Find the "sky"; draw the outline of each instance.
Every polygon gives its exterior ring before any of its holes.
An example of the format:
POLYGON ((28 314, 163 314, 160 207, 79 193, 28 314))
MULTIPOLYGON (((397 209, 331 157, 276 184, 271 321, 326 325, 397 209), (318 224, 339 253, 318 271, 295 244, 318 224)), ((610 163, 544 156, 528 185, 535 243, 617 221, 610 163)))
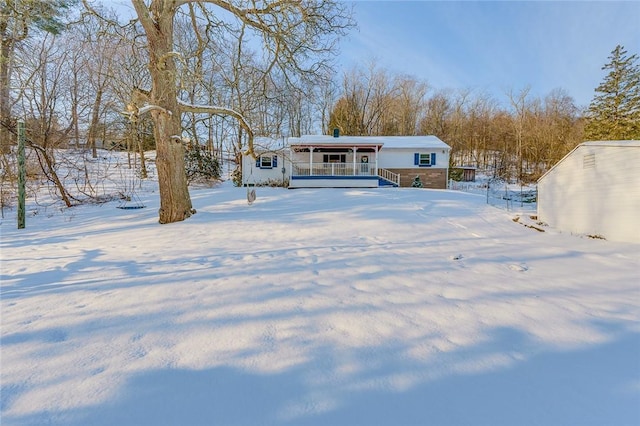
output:
MULTIPOLYGON (((119 210, 117 201, 63 209, 44 186, 27 200, 26 229, 16 229, 16 211, 5 207, 0 222, 1 397, 0 420, 3 426, 52 425, 386 426, 640 425, 640 286, 640 245, 578 236, 535 223, 528 208, 506 210, 486 203, 485 193, 405 188, 288 189, 259 187, 254 204, 247 205, 246 190, 227 183, 190 188, 195 214, 184 222, 159 225, 157 175, 149 152, 150 179, 133 182, 143 209, 119 210)), ((109 194, 118 190, 128 195, 135 169, 128 169, 126 154, 103 151, 86 165, 110 177, 93 187, 109 194)))
POLYGON ((490 94, 499 100, 504 99, 510 90, 517 92, 530 86, 531 95, 543 97, 555 88, 562 88, 581 106, 588 106, 594 95, 594 90, 605 76, 602 66, 607 63, 611 51, 619 44, 624 46, 630 54, 640 54, 640 2, 601 1, 597 2, 574 1, 355 1, 355 16, 359 28, 351 32, 341 43, 341 52, 338 61, 342 70, 373 61, 379 66, 394 73, 411 75, 425 80, 435 89, 470 89, 490 94))
MULTIPOLYGON (((371 62, 395 74, 408 74, 427 81, 433 90, 458 89, 490 94, 502 104, 508 103, 507 93, 529 89, 530 96, 543 97, 559 87, 571 96, 579 107, 587 107, 593 98, 595 89, 607 74, 602 70, 614 48, 619 44, 625 47, 629 55, 640 53, 640 1, 367 1, 352 1, 357 27, 341 40, 336 63, 339 76, 357 66, 366 69, 371 62)), ((101 0, 124 13, 132 13, 132 7, 128 0, 101 0)))

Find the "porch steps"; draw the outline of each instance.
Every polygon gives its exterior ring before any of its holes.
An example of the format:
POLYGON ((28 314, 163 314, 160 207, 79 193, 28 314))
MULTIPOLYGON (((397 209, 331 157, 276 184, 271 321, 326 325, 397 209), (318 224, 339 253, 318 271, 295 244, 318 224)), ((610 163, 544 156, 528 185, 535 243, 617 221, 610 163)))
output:
POLYGON ((380 187, 398 187, 398 185, 394 182, 392 182, 379 176, 378 179, 379 184, 377 185, 380 187))
POLYGON ((400 175, 389 170, 381 168, 378 168, 378 175, 379 187, 398 187, 400 180, 400 175))

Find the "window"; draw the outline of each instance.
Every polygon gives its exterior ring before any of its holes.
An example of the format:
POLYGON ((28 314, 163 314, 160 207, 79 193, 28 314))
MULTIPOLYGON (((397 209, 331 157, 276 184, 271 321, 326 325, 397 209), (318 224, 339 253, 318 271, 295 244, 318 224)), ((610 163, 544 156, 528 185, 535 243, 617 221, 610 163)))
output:
POLYGON ((414 165, 421 167, 430 167, 436 165, 436 153, 414 153, 414 165))
POLYGON ((257 158, 256 165, 257 168, 264 169, 269 169, 276 168, 277 166, 277 156, 263 155, 261 155, 261 156, 257 158))
POLYGON ((346 155, 344 154, 324 154, 323 157, 323 162, 326 163, 345 163, 346 161, 346 155))

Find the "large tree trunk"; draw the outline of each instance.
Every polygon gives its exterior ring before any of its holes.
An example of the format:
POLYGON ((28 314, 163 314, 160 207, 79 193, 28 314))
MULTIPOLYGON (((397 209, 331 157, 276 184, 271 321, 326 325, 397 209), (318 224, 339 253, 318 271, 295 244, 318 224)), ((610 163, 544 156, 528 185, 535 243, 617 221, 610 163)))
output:
POLYGON ((184 151, 181 139, 176 137, 180 132, 181 128, 178 114, 171 114, 154 111, 154 134, 156 138, 157 152, 156 162, 159 182, 160 198, 159 223, 168 223, 181 221, 189 217, 193 212, 190 196, 188 190, 184 159, 184 151))
POLYGON ((176 8, 168 2, 155 1, 150 4, 151 15, 144 13, 146 7, 140 0, 134 0, 133 3, 137 10, 146 33, 149 45, 149 67, 152 80, 152 87, 149 97, 149 102, 154 108, 151 112, 154 123, 154 134, 156 141, 157 156, 156 161, 158 175, 160 196, 159 222, 163 224, 183 221, 194 213, 188 190, 184 159, 184 151, 181 138, 181 111, 177 100, 176 69, 173 48, 173 20, 176 8))

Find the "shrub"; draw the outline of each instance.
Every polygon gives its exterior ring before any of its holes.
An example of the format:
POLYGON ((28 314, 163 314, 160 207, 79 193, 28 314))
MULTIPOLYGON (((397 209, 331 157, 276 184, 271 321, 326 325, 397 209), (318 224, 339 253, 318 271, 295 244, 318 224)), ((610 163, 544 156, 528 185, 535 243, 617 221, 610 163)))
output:
POLYGON ((199 146, 195 145, 187 148, 185 152, 185 165, 188 183, 198 180, 219 180, 221 176, 221 168, 218 159, 210 152, 203 149, 199 146))

